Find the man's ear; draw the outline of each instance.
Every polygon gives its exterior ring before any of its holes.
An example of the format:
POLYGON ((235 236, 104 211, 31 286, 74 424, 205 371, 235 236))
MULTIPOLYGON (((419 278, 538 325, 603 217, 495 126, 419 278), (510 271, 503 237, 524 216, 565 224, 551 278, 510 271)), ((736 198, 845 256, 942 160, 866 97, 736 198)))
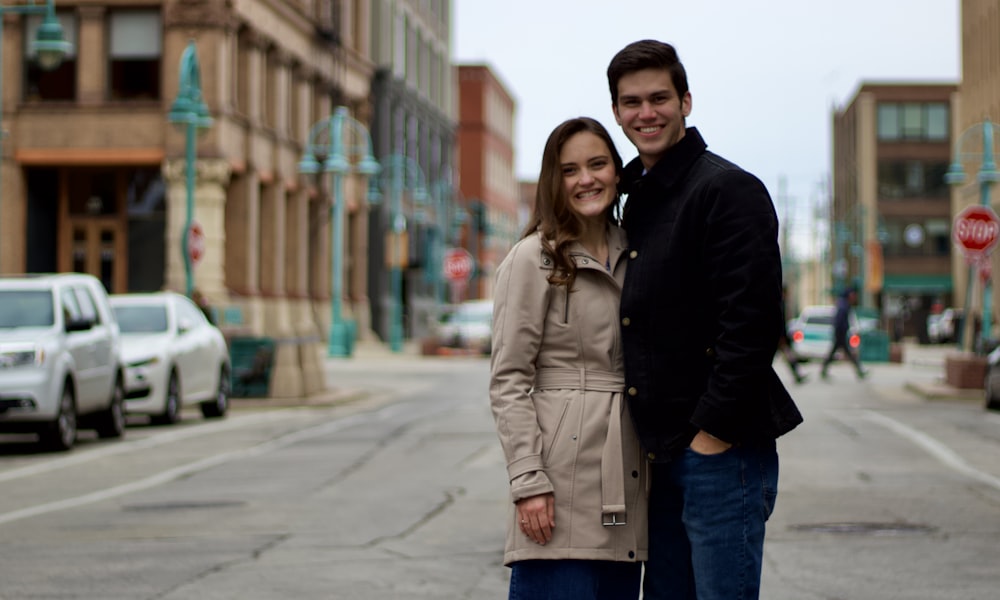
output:
POLYGON ((690 92, 686 92, 681 102, 682 114, 685 118, 689 116, 691 112, 692 108, 692 97, 690 92))

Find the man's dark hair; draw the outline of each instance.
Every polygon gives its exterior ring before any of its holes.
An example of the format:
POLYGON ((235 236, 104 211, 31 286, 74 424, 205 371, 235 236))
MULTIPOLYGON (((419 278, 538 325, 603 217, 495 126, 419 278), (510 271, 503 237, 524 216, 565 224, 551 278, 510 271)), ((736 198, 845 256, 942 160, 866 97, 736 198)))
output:
POLYGON ((617 53, 611 61, 607 70, 608 81, 613 105, 617 105, 618 97, 618 83, 623 76, 638 71, 648 69, 662 69, 668 71, 674 86, 679 97, 683 98, 688 91, 688 84, 685 70, 679 59, 675 48, 669 44, 653 40, 642 40, 631 43, 617 53))

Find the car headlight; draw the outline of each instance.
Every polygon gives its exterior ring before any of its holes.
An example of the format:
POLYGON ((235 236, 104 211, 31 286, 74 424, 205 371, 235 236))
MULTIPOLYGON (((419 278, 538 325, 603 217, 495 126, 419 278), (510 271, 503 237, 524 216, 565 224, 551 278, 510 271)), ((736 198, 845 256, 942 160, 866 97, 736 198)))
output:
POLYGON ((30 365, 39 366, 44 364, 45 356, 45 352, 43 348, 30 348, 32 349, 11 350, 0 352, 0 368, 11 368, 30 365))
POLYGON ((127 363, 127 367, 131 368, 142 367, 149 367, 159 363, 161 359, 157 356, 147 358, 138 360, 131 361, 127 363))

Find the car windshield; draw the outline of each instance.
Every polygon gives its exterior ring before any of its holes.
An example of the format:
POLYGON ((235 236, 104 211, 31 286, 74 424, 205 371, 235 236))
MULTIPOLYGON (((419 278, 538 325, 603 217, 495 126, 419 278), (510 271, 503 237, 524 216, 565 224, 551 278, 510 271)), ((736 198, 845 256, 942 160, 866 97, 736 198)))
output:
POLYGON ((806 324, 811 325, 833 325, 834 319, 832 315, 810 315, 805 319, 806 324))
POLYGON ((54 325, 54 317, 52 293, 47 290, 10 290, 8 291, 0 291, 0 328, 39 327, 50 327, 54 325))
POLYGON ((166 332, 168 328, 168 323, 166 307, 161 305, 119 305, 112 307, 119 323, 122 334, 149 333, 155 333, 166 332))

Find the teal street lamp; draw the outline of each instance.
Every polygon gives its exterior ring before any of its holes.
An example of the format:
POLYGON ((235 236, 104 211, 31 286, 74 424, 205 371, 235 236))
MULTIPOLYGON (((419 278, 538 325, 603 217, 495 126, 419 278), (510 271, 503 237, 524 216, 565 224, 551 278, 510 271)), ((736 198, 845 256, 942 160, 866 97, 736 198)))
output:
MULTIPOLYGON (((945 176, 945 182, 954 186, 961 186, 967 181, 962 163, 979 159, 979 168, 976 179, 979 185, 980 197, 980 205, 991 208, 991 185, 1000 180, 1000 176, 995 160, 994 137, 997 126, 987 119, 980 123, 972 126, 963 131, 956 140, 953 152, 953 160, 945 176), (972 150, 966 151, 962 150, 970 141, 972 150), (977 140, 981 145, 976 146, 977 140)), ((985 278, 982 299, 982 320, 979 338, 979 349, 983 350, 991 335, 992 292, 990 278, 985 278)), ((969 316, 969 298, 971 294, 973 280, 973 268, 970 264, 968 272, 965 316, 969 316)), ((987 249, 978 259, 985 261, 990 253, 987 249)), ((972 320, 967 318, 967 324, 972 320)), ((968 338, 963 335, 963 340, 968 338)))
MULTIPOLYGON (((54 0, 46 0, 44 5, 33 0, 29 0, 29 3, 9 6, 0 5, 0 71, 2 70, 3 60, 2 51, 4 46, 3 37, 3 15, 8 13, 30 15, 44 15, 43 20, 36 33, 36 37, 31 46, 39 66, 44 70, 53 70, 60 65, 65 55, 72 50, 71 44, 65 40, 62 27, 55 15, 54 0)), ((0 72, 0 208, 2 208, 2 140, 5 135, 2 127, 3 74, 0 72)))
POLYGON ((188 297, 193 295, 193 261, 190 250, 190 240, 194 210, 194 188, 196 168, 196 159, 195 142, 198 131, 209 128, 213 121, 202 98, 198 60, 195 42, 191 41, 182 53, 179 69, 179 92, 171 107, 167 118, 170 123, 185 126, 186 217, 182 234, 181 249, 185 270, 185 290, 188 297))
POLYGON ((372 155, 372 146, 370 134, 363 124, 350 116, 348 107, 338 106, 331 116, 314 124, 310 131, 305 152, 298 165, 299 171, 306 174, 330 173, 333 178, 331 253, 331 321, 328 342, 328 357, 348 357, 352 355, 354 330, 353 323, 347 323, 342 317, 343 285, 343 262, 344 178, 353 171, 369 177, 377 174, 381 168, 372 155))
MULTIPOLYGON (((378 181, 378 186, 384 190, 387 186, 390 191, 389 216, 390 228, 386 248, 390 249, 387 260, 390 271, 391 310, 389 328, 390 349, 395 353, 402 350, 404 336, 403 325, 402 271, 405 266, 406 256, 405 250, 407 225, 402 202, 404 189, 411 192, 414 205, 424 205, 428 199, 426 177, 417 162, 410 157, 400 154, 393 154, 381 160, 383 169, 378 181)), ((376 194, 375 198, 381 197, 376 194)))

